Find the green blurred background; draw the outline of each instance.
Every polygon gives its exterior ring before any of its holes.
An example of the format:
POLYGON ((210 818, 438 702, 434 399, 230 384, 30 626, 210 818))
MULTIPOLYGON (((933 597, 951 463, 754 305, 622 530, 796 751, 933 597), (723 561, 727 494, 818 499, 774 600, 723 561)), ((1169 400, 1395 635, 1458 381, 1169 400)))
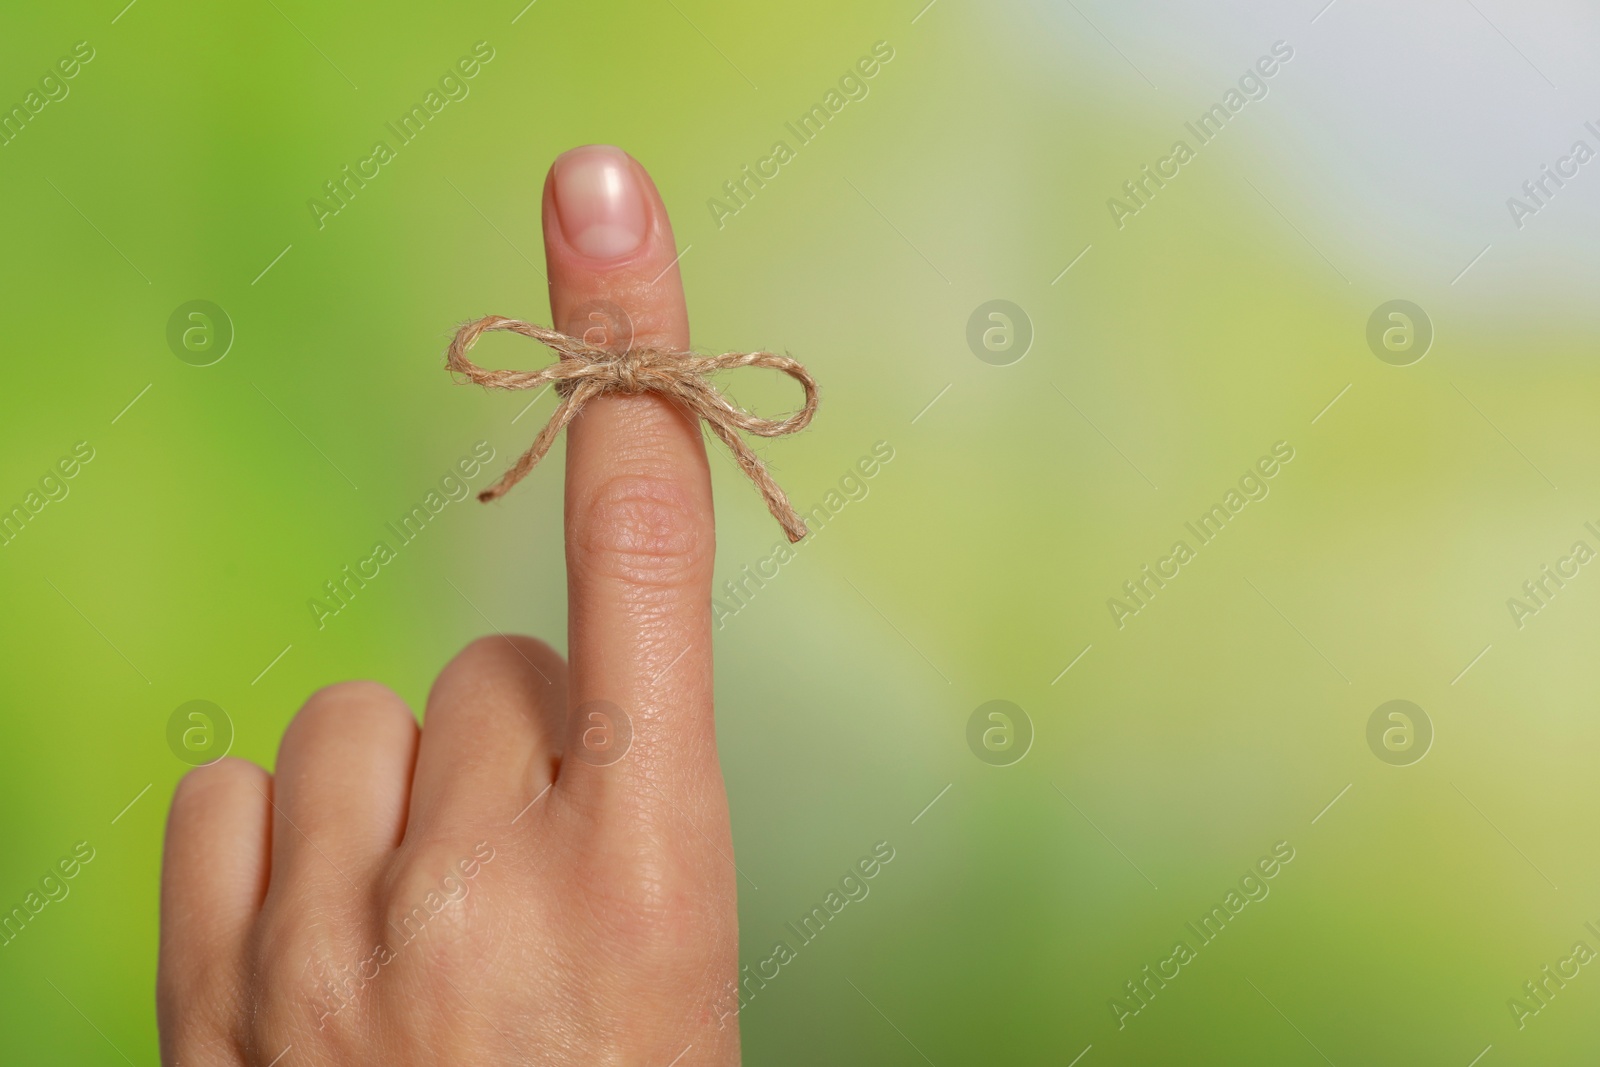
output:
MULTIPOLYGON (((378 678, 418 707, 441 663, 490 626, 565 640, 559 462, 540 469, 500 506, 453 503, 321 631, 305 605, 483 439, 501 464, 527 444, 552 403, 452 386, 440 358, 455 323, 492 312, 548 322, 537 195, 552 158, 582 142, 622 144, 649 168, 673 212, 698 347, 788 349, 824 383, 814 428, 761 449, 797 504, 819 503, 881 441, 895 458, 717 634, 719 728, 735 826, 744 960, 754 963, 879 840, 897 858, 740 1016, 750 1064, 1583 1064, 1600 1048, 1600 977, 1587 965, 1520 1023, 1510 1001, 1600 928, 1599 578, 1586 566, 1519 628, 1506 602, 1600 525, 1595 422, 1600 162, 1583 168, 1519 229, 1504 202, 1600 120, 1594 11, 1572 3, 1228 4, 999 3, 414 2, 334 9, 297 0, 197 6, 115 0, 13 9, 0 36, 0 102, 20 104, 81 40, 94 55, 0 150, 7 369, 1 398, 0 507, 18 506, 80 441, 94 457, 0 549, 0 906, 9 911, 80 841, 95 857, 0 953, 0 1062, 156 1064, 153 988, 162 814, 185 767, 166 740, 174 708, 208 699, 232 719, 232 752, 270 766, 281 730, 311 690, 344 677, 378 678), (1279 40, 1295 52, 1229 126, 1119 230, 1106 205, 1279 40), (1124 627, 1106 605, 1281 440, 1295 458, 1124 627), (481 40, 495 58, 320 230, 308 203, 481 40), (1295 859, 1123 1027, 1112 1004, 1211 908, 1281 841, 1295 859), (1421 362, 1395 367, 1368 349, 1368 316, 1397 297, 1424 308, 1436 336, 1421 362), (221 307, 235 335, 224 359, 180 358, 166 340, 174 311, 196 299, 221 307), (894 58, 803 148, 786 129, 880 41, 894 58), (1394 698, 1420 706, 1435 736, 1420 762, 1368 747, 1368 718, 1394 698), (996 298, 1023 309, 1032 347, 981 360, 966 340, 974 309, 996 298), (1034 735, 1024 758, 968 747, 973 710, 997 698, 1021 707, 1034 735), (708 200, 782 139, 797 157, 720 227, 708 200)), ((715 459, 721 582, 769 555, 780 532, 733 465, 715 459)), ((793 403, 783 386, 747 372, 730 389, 766 412, 793 403)), ((530 365, 533 346, 495 337, 483 361, 530 365)))

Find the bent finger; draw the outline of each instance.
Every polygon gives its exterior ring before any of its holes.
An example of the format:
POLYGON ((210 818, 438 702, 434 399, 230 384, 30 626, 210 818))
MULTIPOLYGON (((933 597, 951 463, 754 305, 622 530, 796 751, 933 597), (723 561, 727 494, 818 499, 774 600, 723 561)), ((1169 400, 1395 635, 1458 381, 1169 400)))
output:
POLYGON ((228 758, 190 771, 176 788, 168 818, 162 868, 160 939, 157 985, 164 1062, 186 1062, 193 1051, 217 1044, 227 1033, 242 975, 249 936, 268 886, 273 778, 258 765, 239 759, 228 758))
POLYGON ((566 663, 549 645, 530 637, 498 634, 473 641, 444 668, 429 695, 413 783, 407 837, 429 837, 444 828, 459 828, 471 821, 517 822, 528 806, 554 779, 566 731, 566 663))

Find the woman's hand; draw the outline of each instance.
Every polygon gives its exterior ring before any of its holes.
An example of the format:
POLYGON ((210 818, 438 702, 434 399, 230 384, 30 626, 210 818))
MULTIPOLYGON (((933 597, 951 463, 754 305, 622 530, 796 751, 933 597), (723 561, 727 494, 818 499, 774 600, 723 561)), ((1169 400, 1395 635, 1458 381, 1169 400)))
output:
MULTIPOLYGON (((232 758, 191 772, 177 788, 169 819, 163 876, 158 1004, 164 1063, 187 1067, 340 1064, 724 1065, 738 1063, 736 903, 729 816, 714 740, 710 615, 714 530, 709 473, 699 428, 664 399, 650 395, 601 397, 569 427, 565 513, 571 663, 535 638, 494 636, 474 641, 442 670, 428 698, 422 729, 398 696, 375 682, 346 682, 314 693, 284 734, 274 774, 232 758)), ((618 149, 591 145, 560 156, 545 183, 542 213, 555 328, 594 341, 685 349, 690 339, 668 214, 644 168, 618 149)))

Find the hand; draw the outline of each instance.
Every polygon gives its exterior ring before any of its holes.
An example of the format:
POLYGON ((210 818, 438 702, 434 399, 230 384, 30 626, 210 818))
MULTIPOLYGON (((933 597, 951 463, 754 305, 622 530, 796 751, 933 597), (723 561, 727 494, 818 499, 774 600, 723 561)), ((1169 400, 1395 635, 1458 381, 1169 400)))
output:
MULTIPOLYGON (((418 1064, 724 1065, 738 1063, 736 902, 729 816, 714 740, 710 614, 714 529, 709 473, 699 428, 665 399, 647 395, 599 398, 569 427, 565 503, 570 663, 535 638, 498 636, 474 641, 442 670, 429 695, 422 729, 398 696, 375 682, 345 682, 314 693, 284 733, 274 774, 235 758, 192 771, 177 788, 169 817, 163 873, 158 1004, 163 1063, 187 1067, 418 1064)), ((631 316, 635 345, 684 349, 690 339, 668 215, 643 167, 616 148, 587 146, 559 157, 544 185, 543 222, 554 326, 578 336, 592 328, 586 303, 609 300, 631 316)))

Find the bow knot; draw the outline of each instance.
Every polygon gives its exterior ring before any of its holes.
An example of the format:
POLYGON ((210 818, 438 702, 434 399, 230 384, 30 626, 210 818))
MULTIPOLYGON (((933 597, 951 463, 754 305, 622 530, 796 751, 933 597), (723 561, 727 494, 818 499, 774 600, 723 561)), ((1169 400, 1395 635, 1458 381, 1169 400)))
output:
POLYGON ((629 395, 638 395, 663 386, 664 382, 662 375, 652 373, 659 365, 658 353, 650 349, 630 349, 610 360, 610 366, 615 377, 615 391, 629 395))
POLYGON ((633 395, 654 392, 676 401, 708 426, 730 450, 739 466, 755 484, 792 543, 800 540, 808 531, 784 493, 737 431, 771 438, 797 432, 810 423, 818 404, 816 383, 800 362, 768 352, 736 352, 706 357, 687 351, 631 347, 619 353, 546 327, 493 315, 460 326, 448 349, 446 364, 451 371, 483 387, 516 390, 552 385, 564 399, 530 447, 496 483, 478 494, 482 502, 499 498, 526 475, 548 451, 555 438, 591 399, 610 393, 633 395), (801 384, 806 398, 801 410, 779 422, 758 417, 734 405, 706 378, 709 373, 746 366, 769 367, 789 375, 801 384), (478 367, 466 356, 482 333, 504 330, 535 339, 558 353, 560 360, 538 371, 493 370, 478 367))

